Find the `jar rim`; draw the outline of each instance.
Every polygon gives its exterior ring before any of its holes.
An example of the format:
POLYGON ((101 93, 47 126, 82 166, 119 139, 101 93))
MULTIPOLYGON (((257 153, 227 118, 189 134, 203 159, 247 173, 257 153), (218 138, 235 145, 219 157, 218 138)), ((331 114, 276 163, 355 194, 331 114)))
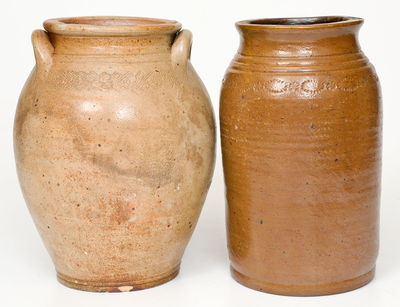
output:
POLYGON ((264 30, 266 29, 277 30, 281 29, 286 30, 302 29, 300 30, 314 29, 333 28, 353 25, 357 25, 362 24, 364 20, 358 17, 344 16, 316 16, 314 17, 301 17, 279 18, 274 18, 254 19, 244 20, 236 22, 236 26, 241 29, 248 30, 264 30))
POLYGON ((139 35, 162 34, 172 34, 178 32, 182 27, 180 23, 174 20, 142 17, 108 16, 83 16, 79 17, 71 17, 55 18, 44 21, 43 26, 47 32, 65 35, 92 36, 128 36, 139 35))

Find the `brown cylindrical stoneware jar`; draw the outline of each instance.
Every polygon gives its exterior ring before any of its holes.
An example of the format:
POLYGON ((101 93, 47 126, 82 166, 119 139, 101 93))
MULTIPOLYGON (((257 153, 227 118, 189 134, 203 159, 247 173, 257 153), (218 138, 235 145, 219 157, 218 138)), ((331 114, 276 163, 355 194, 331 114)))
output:
POLYGON ((59 281, 69 287, 91 291, 127 291, 151 287, 165 282, 177 276, 182 255, 196 224, 211 181, 214 166, 215 128, 212 107, 206 90, 190 63, 191 33, 181 29, 179 22, 156 19, 120 17, 81 17, 48 20, 43 24, 47 31, 37 30, 32 35, 36 64, 21 94, 15 119, 14 140, 17 169, 23 193, 36 226, 55 265, 59 281))
POLYGON ((279 294, 300 296, 333 294, 354 289, 366 284, 373 278, 378 250, 378 235, 381 163, 381 101, 379 84, 374 69, 360 49, 356 38, 363 19, 350 17, 317 17, 311 18, 270 19, 242 21, 236 24, 241 36, 240 47, 225 76, 221 93, 220 114, 223 163, 226 187, 228 243, 233 278, 252 289, 279 294))

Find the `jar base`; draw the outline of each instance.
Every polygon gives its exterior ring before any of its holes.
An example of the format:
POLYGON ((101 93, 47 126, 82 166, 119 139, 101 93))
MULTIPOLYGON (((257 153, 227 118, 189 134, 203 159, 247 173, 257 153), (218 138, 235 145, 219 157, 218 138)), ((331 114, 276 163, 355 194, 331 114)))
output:
POLYGON ((111 282, 91 281, 86 281, 80 280, 66 276, 60 273, 57 273, 57 278, 60 283, 67 287, 79 290, 87 291, 92 292, 124 292, 141 290, 157 286, 167 282, 175 278, 179 274, 180 267, 178 267, 169 272, 156 276, 156 277, 144 280, 131 280, 111 282))
POLYGON ((234 279, 241 284, 249 288, 259 291, 273 294, 291 296, 318 296, 336 294, 354 290, 367 284, 374 278, 375 272, 375 267, 370 271, 362 275, 352 279, 327 284, 305 285, 286 285, 271 283, 251 278, 240 273, 231 266, 231 274, 234 279))

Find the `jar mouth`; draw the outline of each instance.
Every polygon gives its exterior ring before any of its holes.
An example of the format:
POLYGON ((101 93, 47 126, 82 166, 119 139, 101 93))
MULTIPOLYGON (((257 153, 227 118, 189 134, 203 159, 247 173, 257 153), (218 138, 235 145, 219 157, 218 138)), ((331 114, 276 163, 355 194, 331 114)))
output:
POLYGON ((70 17, 50 19, 46 20, 43 24, 45 29, 49 32, 64 35, 93 36, 124 36, 139 35, 162 34, 170 34, 178 32, 181 28, 181 24, 177 21, 171 20, 153 18, 137 17, 111 16, 84 16, 82 17, 70 17))
POLYGON ((316 17, 304 17, 282 18, 273 18, 259 19, 245 20, 237 22, 236 25, 238 28, 245 29, 290 29, 314 29, 327 28, 338 27, 361 24, 363 23, 363 19, 358 17, 342 16, 318 16, 316 17))

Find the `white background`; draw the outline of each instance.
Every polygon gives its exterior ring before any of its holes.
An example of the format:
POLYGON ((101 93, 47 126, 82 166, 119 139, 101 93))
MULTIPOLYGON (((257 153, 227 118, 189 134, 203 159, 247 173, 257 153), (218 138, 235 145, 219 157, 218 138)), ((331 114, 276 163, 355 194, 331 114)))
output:
POLYGON ((195 1, 153 0, 99 0, 95 1, 75 0, 62 1, 52 0, 13 1, 1 0, 0 5, 0 91, 1 95, 0 112, 0 189, 1 194, 0 213, 0 306, 158 306, 297 306, 353 306, 400 306, 400 180, 400 103, 399 99, 400 47, 400 25, 398 18, 397 1, 305 0, 300 1, 276 0, 247 0, 237 1, 199 0, 195 1), (12 131, 13 119, 19 93, 34 64, 34 58, 30 41, 31 30, 42 27, 41 22, 48 18, 83 15, 118 15, 156 17, 178 20, 193 33, 192 63, 208 89, 217 115, 220 85, 225 71, 238 46, 238 35, 234 26, 234 21, 256 18, 331 15, 351 15, 365 18, 366 22, 361 30, 360 40, 363 50, 375 66, 381 81, 384 105, 384 156, 381 222, 381 245, 376 277, 370 284, 356 291, 332 296, 304 298, 278 296, 254 291, 238 284, 230 277, 225 235, 225 211, 224 188, 218 135, 217 160, 213 182, 197 227, 184 255, 180 274, 175 280, 158 287, 137 292, 108 294, 88 293, 67 288, 57 283, 52 262, 43 246, 26 207, 17 181, 12 144, 12 131))

